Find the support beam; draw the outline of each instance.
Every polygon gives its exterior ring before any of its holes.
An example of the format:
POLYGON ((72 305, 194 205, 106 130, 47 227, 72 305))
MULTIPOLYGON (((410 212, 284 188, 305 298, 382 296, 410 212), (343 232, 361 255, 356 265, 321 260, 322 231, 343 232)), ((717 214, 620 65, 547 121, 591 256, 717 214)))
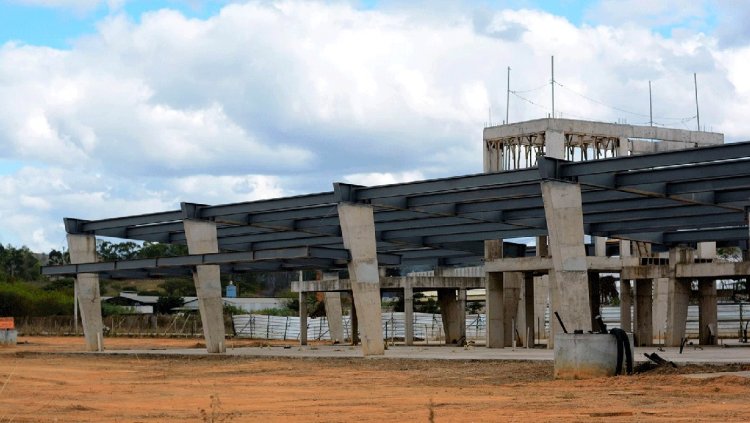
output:
POLYGON ((654 332, 653 321, 653 283, 651 279, 637 279, 635 282, 635 339, 637 346, 649 346, 653 345, 654 332))
POLYGON ((654 335, 657 336, 659 344, 663 345, 666 339, 668 308, 669 278, 657 278, 652 280, 653 287, 652 318, 652 324, 654 335))
MULTIPOLYGON (((550 284, 552 288, 552 301, 551 316, 558 311, 568 331, 581 330, 588 331, 592 329, 591 320, 592 319, 589 302, 589 284, 585 253, 580 185, 553 181, 543 181, 541 185, 549 238, 549 250, 553 260, 553 270, 550 274, 550 284)), ((551 318, 552 336, 549 343, 551 348, 554 341, 555 330, 560 329, 556 319, 551 318)))
POLYGON ((533 273, 528 272, 523 274, 524 278, 524 287, 522 293, 522 301, 521 303, 523 310, 520 310, 518 327, 524 346, 534 346, 535 332, 535 312, 535 290, 533 273))
POLYGON ((534 277, 534 319, 533 324, 535 328, 536 338, 540 339, 547 339, 547 334, 545 322, 549 303, 550 285, 548 275, 534 277))
POLYGON ((460 337, 458 301, 456 289, 448 288, 437 289, 438 304, 440 308, 446 344, 454 344, 458 341, 460 337))
POLYGON ((595 271, 588 271, 589 293, 589 304, 592 318, 591 325, 594 331, 598 331, 601 329, 596 321, 595 317, 601 313, 600 289, 600 274, 595 271))
POLYGON ((351 254, 351 259, 348 265, 353 294, 353 299, 361 325, 362 352, 365 356, 374 355, 384 355, 383 332, 381 322, 381 299, 376 244, 375 230, 372 207, 352 204, 339 203, 338 212, 344 244, 351 254))
MULTIPOLYGON (((486 303, 485 307, 486 317, 486 344, 487 348, 504 348, 504 309, 503 290, 504 286, 503 279, 503 273, 499 272, 486 272, 486 303)), ((487 261, 503 258, 503 244, 502 240, 485 241, 485 257, 487 261)))
MULTIPOLYGON (((85 340, 85 347, 87 351, 103 351, 103 328, 99 279, 98 274, 79 273, 75 280, 78 305, 80 310, 85 340)), ((75 264, 96 262, 96 237, 92 235, 85 235, 67 234, 67 240, 71 263, 75 264)))
MULTIPOLYGON (((223 312, 223 303, 220 279, 220 265, 198 265, 193 272, 193 277, 196 289, 207 351, 211 353, 222 353, 226 352, 225 339, 225 332, 223 312)), ((186 219, 183 223, 188 246, 189 254, 203 254, 218 253, 217 227, 214 222, 199 221, 186 219)))
POLYGON ((407 281, 404 285, 404 301, 405 323, 405 344, 410 347, 414 342, 414 306, 413 287, 409 284, 407 278, 407 281))

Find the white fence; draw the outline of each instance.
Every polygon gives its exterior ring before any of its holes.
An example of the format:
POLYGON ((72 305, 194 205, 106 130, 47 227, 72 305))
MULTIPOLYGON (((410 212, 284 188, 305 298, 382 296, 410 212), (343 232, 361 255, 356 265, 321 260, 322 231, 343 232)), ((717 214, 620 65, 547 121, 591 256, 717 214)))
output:
MULTIPOLYGON (((281 317, 250 314, 233 316, 233 320, 236 336, 246 338, 288 340, 299 339, 300 329, 298 317, 281 317)), ((719 336, 727 338, 739 336, 740 325, 745 327, 750 319, 750 309, 749 305, 731 304, 718 304, 718 322, 719 336)), ((414 313, 414 339, 418 341, 441 342, 444 338, 443 326, 440 314, 414 313)), ((405 336, 405 317, 403 312, 383 312, 382 317, 384 339, 403 340, 405 336)), ((485 340, 486 319, 484 314, 475 314, 466 316, 466 335, 468 340, 485 340)), ((330 340, 327 318, 307 318, 308 340, 330 340)), ((620 307, 607 306, 602 308, 602 318, 609 328, 620 327, 620 307)), ((697 338, 698 334, 698 306, 689 306, 686 330, 687 337, 697 338)), ((535 329, 543 325, 543 334, 536 339, 546 339, 549 329, 549 311, 546 309, 544 320, 534 324, 535 329)), ((351 324, 349 316, 343 316, 344 337, 348 339, 351 335, 351 324)), ((654 337, 664 332, 664 327, 654 327, 654 337)))

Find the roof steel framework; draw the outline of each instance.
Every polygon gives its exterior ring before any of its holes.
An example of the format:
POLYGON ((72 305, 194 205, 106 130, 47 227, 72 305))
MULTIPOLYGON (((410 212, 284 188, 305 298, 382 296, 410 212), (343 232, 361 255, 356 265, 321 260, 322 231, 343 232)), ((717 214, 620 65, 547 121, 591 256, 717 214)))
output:
POLYGON ((546 179, 580 183, 582 191, 584 229, 587 234, 667 245, 712 241, 746 245, 748 237, 747 211, 750 206, 750 141, 679 151, 579 162, 569 162, 540 156, 536 168, 446 178, 372 187, 335 183, 333 191, 285 198, 219 205, 183 203, 180 210, 98 220, 65 219, 66 232, 154 242, 186 244, 183 219, 195 219, 217 222, 220 254, 108 263, 46 267, 42 271, 47 275, 98 273, 104 277, 149 277, 188 272, 196 264, 219 264, 228 272, 288 270, 309 268, 330 269, 344 267, 349 256, 343 245, 336 206, 342 202, 367 204, 373 206, 379 261, 385 266, 423 263, 453 265, 480 262, 483 256, 483 241, 543 235, 547 233, 540 183, 546 179))

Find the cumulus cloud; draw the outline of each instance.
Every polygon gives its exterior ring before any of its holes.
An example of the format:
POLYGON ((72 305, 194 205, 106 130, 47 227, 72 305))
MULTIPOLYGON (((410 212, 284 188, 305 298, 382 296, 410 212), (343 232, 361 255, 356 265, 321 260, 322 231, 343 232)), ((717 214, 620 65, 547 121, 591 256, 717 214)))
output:
MULTIPOLYGON (((655 121, 677 127, 695 127, 692 72, 699 72, 701 121, 737 140, 749 134, 746 43, 728 45, 712 33, 701 32, 691 21, 705 17, 705 3, 675 9, 675 2, 666 1, 631 4, 630 11, 615 11, 615 3, 604 1, 591 7, 598 19, 579 26, 559 16, 532 9, 476 10, 468 5, 441 10, 392 6, 377 10, 360 10, 346 3, 264 2, 229 4, 207 19, 189 18, 174 10, 149 11, 136 20, 118 11, 99 21, 96 32, 75 40, 67 51, 8 42, 0 50, 0 158, 27 163, 23 169, 0 177, 0 214, 14 224, 0 231, 0 242, 26 243, 41 248, 61 242, 61 217, 95 218, 176 208, 180 201, 224 203, 331 189, 333 180, 370 185, 479 172, 481 168, 481 129, 489 121, 498 124, 505 116, 506 67, 511 66, 511 122, 540 117, 550 114, 550 56, 555 55, 556 112, 563 117, 642 123, 648 121, 648 80, 653 81, 655 121), (670 34, 655 31, 647 25, 674 26, 670 34), (654 21, 640 20, 638 10, 648 10, 654 21)), ((93 1, 67 2, 70 7, 97 7, 93 1)))

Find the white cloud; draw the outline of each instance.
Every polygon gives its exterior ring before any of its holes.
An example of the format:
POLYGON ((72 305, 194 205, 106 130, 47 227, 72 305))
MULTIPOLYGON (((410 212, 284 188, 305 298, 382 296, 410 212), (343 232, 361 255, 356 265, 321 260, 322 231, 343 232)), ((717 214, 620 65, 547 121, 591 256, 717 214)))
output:
MULTIPOLYGON (((62 242, 61 217, 99 218, 177 208, 180 201, 224 203, 331 189, 332 180, 371 185, 481 171, 481 129, 491 107, 495 124, 505 118, 506 66, 511 66, 511 88, 525 98, 511 97, 510 121, 542 117, 550 112, 550 56, 555 55, 557 88, 555 109, 565 117, 644 123, 648 118, 648 80, 652 81, 656 122, 692 128, 696 121, 679 122, 679 118, 694 116, 692 73, 698 71, 702 123, 726 132, 730 139, 744 138, 750 131, 747 73, 748 42, 724 43, 716 34, 700 32, 691 22, 706 15, 706 2, 684 8, 667 0, 648 4, 631 3, 628 11, 617 11, 609 0, 595 5, 598 21, 578 27, 564 18, 535 10, 484 10, 481 20, 467 4, 442 10, 391 6, 381 10, 358 10, 344 3, 262 2, 228 5, 209 19, 192 19, 170 9, 146 13, 136 21, 116 12, 98 23, 98 32, 74 41, 68 51, 6 42, 0 52, 0 158, 28 163, 24 169, 0 178, 0 216, 12 224, 0 230, 0 240, 42 247, 62 242), (674 26, 668 35, 653 30, 649 25, 674 26), (645 9, 653 18, 639 19, 645 9)), ((97 7, 98 2, 60 2, 46 2, 48 6, 97 7)))

